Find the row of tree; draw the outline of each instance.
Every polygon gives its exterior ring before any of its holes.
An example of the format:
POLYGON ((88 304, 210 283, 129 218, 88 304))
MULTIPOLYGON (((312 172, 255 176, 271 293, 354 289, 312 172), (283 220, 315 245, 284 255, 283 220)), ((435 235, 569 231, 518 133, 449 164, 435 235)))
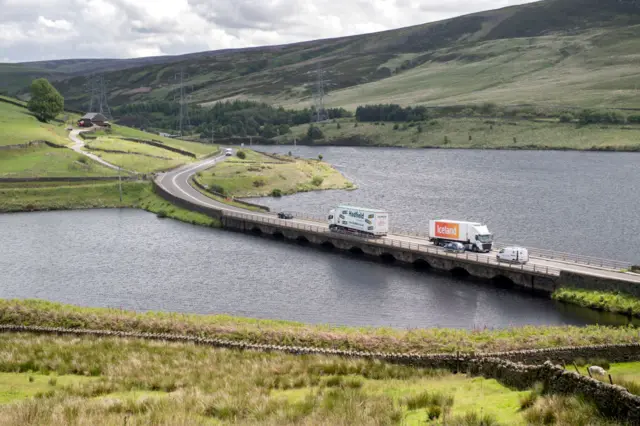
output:
MULTIPOLYGON (((316 115, 315 109, 291 110, 272 106, 268 104, 243 100, 235 100, 215 103, 212 107, 189 106, 189 123, 192 127, 192 131, 200 134, 203 139, 211 138, 213 132, 215 137, 250 136, 260 136, 270 138, 290 132, 290 126, 311 123, 316 115)), ((130 125, 138 127, 148 127, 160 129, 175 129, 180 113, 179 105, 175 102, 161 101, 126 104, 113 109, 114 116, 122 124, 130 125)), ((330 119, 340 118, 352 116, 350 112, 342 108, 331 108, 326 111, 330 119)))
POLYGON ((356 119, 361 122, 370 122, 387 121, 396 122, 417 121, 421 121, 429 119, 429 114, 427 108, 422 106, 414 107, 405 107, 395 104, 377 104, 373 105, 365 105, 357 107, 355 115, 356 119))

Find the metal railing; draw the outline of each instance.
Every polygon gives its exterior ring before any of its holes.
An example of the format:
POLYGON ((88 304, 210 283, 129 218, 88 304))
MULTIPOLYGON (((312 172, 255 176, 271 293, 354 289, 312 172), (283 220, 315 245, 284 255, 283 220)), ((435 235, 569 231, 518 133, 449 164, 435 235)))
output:
POLYGON ((285 228, 297 229, 324 235, 329 234, 333 237, 357 243, 364 243, 376 246, 398 248, 416 252, 420 252, 482 264, 486 264, 504 269, 525 271, 554 276, 560 276, 560 269, 532 264, 518 264, 499 262, 495 258, 490 255, 469 252, 459 253, 452 253, 431 244, 418 244, 390 238, 358 237, 340 233, 335 233, 329 230, 327 226, 322 226, 300 223, 293 221, 226 210, 222 213, 229 217, 233 217, 256 223, 263 223, 285 228))
MULTIPOLYGON (((527 248, 531 257, 534 258, 546 259, 568 263, 572 263, 582 265, 599 267, 616 271, 627 270, 631 267, 631 262, 620 261, 589 256, 573 254, 545 249, 531 248, 521 244, 514 244, 498 243, 494 242, 493 247, 498 250, 510 246, 523 246, 527 248)), ((398 229, 391 230, 392 235, 404 236, 429 240, 429 233, 412 232, 398 229)))

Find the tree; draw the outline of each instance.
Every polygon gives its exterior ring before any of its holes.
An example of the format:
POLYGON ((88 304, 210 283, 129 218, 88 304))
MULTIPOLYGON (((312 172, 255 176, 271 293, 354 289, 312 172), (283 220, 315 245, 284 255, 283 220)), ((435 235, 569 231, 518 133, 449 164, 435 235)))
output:
POLYGON ((310 125, 307 131, 307 138, 311 140, 323 139, 324 137, 323 132, 317 127, 316 126, 310 125))
POLYGON ((40 78, 33 81, 30 88, 31 94, 31 98, 28 103, 28 108, 40 121, 45 122, 55 118, 59 114, 63 112, 64 108, 64 99, 56 89, 44 78, 40 78))

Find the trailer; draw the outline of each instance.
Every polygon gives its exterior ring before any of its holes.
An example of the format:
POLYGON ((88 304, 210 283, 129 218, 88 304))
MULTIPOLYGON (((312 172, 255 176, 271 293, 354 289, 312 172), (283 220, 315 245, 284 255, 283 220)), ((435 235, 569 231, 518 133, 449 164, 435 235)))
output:
POLYGON ((432 243, 439 246, 443 246, 448 242, 460 242, 464 244, 466 249, 477 252, 490 252, 492 248, 493 236, 488 229, 486 225, 476 222, 472 222, 448 220, 430 220, 429 225, 429 238, 432 243))
POLYGON ((329 229, 334 232, 350 233, 359 235, 370 236, 384 236, 388 234, 389 224, 389 216, 388 212, 382 210, 341 205, 329 211, 328 220, 329 229))

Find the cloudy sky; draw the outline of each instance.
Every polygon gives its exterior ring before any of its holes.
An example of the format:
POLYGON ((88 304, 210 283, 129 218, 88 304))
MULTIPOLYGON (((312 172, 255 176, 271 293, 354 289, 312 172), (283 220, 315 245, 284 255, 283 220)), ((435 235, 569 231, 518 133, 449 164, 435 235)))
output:
POLYGON ((434 21, 473 12, 529 2, 532 0, 0 0, 0 62, 13 62, 73 58, 122 58, 194 52, 198 51, 277 44, 378 31, 434 21))

